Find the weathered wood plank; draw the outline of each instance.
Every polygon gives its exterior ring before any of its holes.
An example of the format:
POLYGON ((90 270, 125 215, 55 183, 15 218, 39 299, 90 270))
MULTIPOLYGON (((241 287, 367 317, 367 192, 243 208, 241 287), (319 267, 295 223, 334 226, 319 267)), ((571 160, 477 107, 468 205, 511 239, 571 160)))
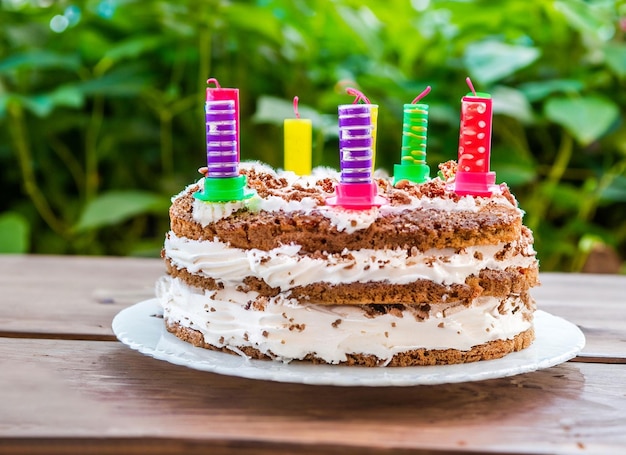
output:
MULTIPOLYGON (((0 287, 3 291, 0 302, 0 336, 76 339, 115 340, 110 326, 113 316, 127 306, 153 296, 154 282, 165 272, 161 260, 101 257, 17 256, 0 256, 0 287)), ((583 358, 620 362, 626 361, 626 325, 622 323, 626 318, 626 276, 565 274, 541 274, 543 285, 534 291, 539 308, 567 319, 581 326, 587 338, 587 344, 582 354, 583 358)))
POLYGON ((542 286, 535 289, 533 293, 537 301, 538 308, 567 319, 580 327, 586 336, 586 346, 580 357, 592 359, 607 359, 607 361, 617 361, 626 362, 626 297, 626 276, 586 274, 573 274, 552 273, 541 275, 542 286))
MULTIPOLYGON (((626 365, 582 363, 568 363, 545 370, 514 377, 470 383, 400 388, 352 388, 275 383, 222 376, 176 366, 143 356, 117 342, 0 339, 0 438, 60 438, 71 442, 80 437, 93 444, 124 440, 137 444, 162 439, 170 442, 199 441, 215 446, 219 453, 234 453, 246 445, 280 453, 296 450, 305 453, 345 451, 350 452, 381 453, 392 449, 463 450, 484 452, 565 453, 617 453, 626 446, 626 365)), ((13 439, 13 448, 26 441, 13 439)))
POLYGON ((127 306, 154 296, 154 281, 165 271, 161 260, 154 259, 95 257, 37 256, 0 256, 0 288, 2 292, 0 299, 0 336, 42 336, 68 338, 115 339, 110 327, 113 316, 127 306))

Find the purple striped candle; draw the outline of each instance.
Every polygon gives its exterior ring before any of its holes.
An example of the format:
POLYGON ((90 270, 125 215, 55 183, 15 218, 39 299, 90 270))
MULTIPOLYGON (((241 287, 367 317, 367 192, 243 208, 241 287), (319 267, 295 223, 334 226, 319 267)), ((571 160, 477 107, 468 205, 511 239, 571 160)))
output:
POLYGON ((206 129, 207 163, 208 170, 206 176, 212 178, 221 178, 238 177, 239 171, 237 128, 235 102, 232 100, 215 100, 213 101, 207 101, 205 109, 206 117, 206 129))
POLYGON ((341 183, 370 183, 372 179, 372 167, 373 153, 371 113, 371 104, 350 104, 338 106, 339 120, 339 136, 341 183))

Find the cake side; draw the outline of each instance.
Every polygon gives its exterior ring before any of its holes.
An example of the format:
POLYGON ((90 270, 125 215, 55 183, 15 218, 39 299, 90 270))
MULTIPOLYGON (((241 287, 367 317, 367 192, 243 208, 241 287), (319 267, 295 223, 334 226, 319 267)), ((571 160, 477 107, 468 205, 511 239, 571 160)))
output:
MULTIPOLYGON (((529 329, 516 335, 511 339, 491 341, 483 344, 474 346, 467 351, 452 349, 440 349, 434 350, 421 348, 407 351, 393 355, 390 359, 382 359, 374 355, 359 353, 346 354, 345 360, 339 361, 339 365, 374 367, 384 366, 396 367, 446 365, 497 359, 529 347, 535 339, 534 329, 529 329)), ((177 323, 167 324, 167 330, 179 338, 190 343, 195 346, 231 354, 244 355, 252 359, 265 360, 276 360, 275 355, 264 353, 257 348, 248 346, 217 346, 206 342, 204 335, 200 331, 183 326, 177 323)), ((310 354, 301 359, 317 364, 329 363, 314 354, 310 354)))
POLYGON ((321 169, 304 178, 251 163, 241 167, 257 196, 245 201, 213 204, 195 200, 193 193, 202 190, 202 181, 193 184, 174 197, 170 211, 171 229, 165 240, 163 254, 169 276, 159 282, 158 290, 168 330, 195 345, 257 358, 269 358, 285 362, 303 360, 335 364, 399 366, 465 362, 498 357, 526 347, 532 342, 534 302, 528 291, 538 284, 538 269, 531 231, 522 225, 523 214, 505 184, 492 197, 460 197, 447 189, 447 182, 437 178, 420 185, 401 180, 395 187, 386 179, 377 179, 378 190, 390 203, 378 208, 356 211, 324 205, 338 181, 335 171, 321 169))
POLYGON ((268 358, 285 362, 310 359, 331 364, 348 364, 360 357, 370 359, 365 364, 390 365, 408 365, 409 359, 414 357, 415 365, 433 361, 439 363, 453 359, 464 362, 478 359, 477 352, 496 358, 496 352, 503 355, 521 346, 516 340, 524 339, 524 347, 532 338, 532 322, 535 303, 528 293, 504 298, 479 297, 468 306, 456 303, 437 305, 324 305, 301 303, 281 297, 268 298, 230 288, 208 291, 188 286, 176 278, 168 277, 159 281, 159 292, 164 306, 166 323, 169 329, 185 338, 196 337, 195 333, 202 334, 203 346, 220 350, 224 349, 256 358, 268 358), (435 355, 427 361, 425 351, 446 351, 439 357, 435 355))
POLYGON ((479 295, 505 296, 512 292, 523 292, 536 285, 538 272, 531 231, 522 226, 522 215, 510 193, 491 199, 459 198, 444 192, 443 182, 438 178, 425 185, 406 184, 399 190, 380 180, 392 197, 393 205, 364 214, 329 208, 320 203, 334 180, 326 175, 289 182, 272 171, 263 179, 260 170, 254 170, 252 184, 260 188, 259 198, 265 197, 265 203, 257 201, 222 208, 222 214, 191 196, 198 188, 191 186, 174 199, 171 210, 172 228, 165 241, 164 254, 169 272, 192 286, 214 289, 229 285, 237 285, 269 297, 285 291, 290 298, 324 304, 398 303, 435 303, 454 298, 468 303, 479 295), (341 215, 358 219, 352 229, 346 230, 344 221, 332 222, 341 215))

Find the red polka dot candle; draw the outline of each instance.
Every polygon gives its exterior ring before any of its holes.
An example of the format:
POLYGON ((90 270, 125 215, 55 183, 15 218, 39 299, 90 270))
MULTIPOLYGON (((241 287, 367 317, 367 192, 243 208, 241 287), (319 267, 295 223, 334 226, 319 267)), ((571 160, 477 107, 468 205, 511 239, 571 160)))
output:
POLYGON ((462 98, 461 109, 460 132, 458 154, 458 167, 455 179, 454 191, 460 195, 489 196, 498 190, 495 184, 495 173, 490 171, 491 134, 492 128, 492 99, 488 93, 476 93, 469 77, 466 82, 472 91, 462 98))

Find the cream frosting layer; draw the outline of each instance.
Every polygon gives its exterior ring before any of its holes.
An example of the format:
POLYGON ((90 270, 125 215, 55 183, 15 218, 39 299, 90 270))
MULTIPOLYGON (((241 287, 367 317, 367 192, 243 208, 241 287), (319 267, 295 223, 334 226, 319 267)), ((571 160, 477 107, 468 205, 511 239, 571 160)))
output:
POLYGON ((332 284, 363 282, 386 282, 390 284, 406 284, 422 279, 431 280, 442 285, 461 284, 471 275, 479 273, 481 269, 502 270, 509 268, 527 268, 536 264, 535 251, 530 243, 511 243, 468 247, 458 251, 452 248, 432 249, 421 253, 415 249, 408 251, 404 249, 384 250, 365 249, 352 251, 345 250, 340 254, 326 254, 315 257, 299 254, 301 246, 293 244, 281 246, 268 251, 234 248, 216 239, 212 241, 199 241, 178 237, 171 231, 164 242, 165 255, 175 267, 229 284, 240 284, 247 276, 261 279, 270 286, 284 291, 297 287, 321 282, 332 284))
MULTIPOLYGON (((297 212, 307 215, 315 213, 327 218, 338 231, 350 233, 366 229, 380 217, 409 210, 440 210, 450 212, 477 212, 486 208, 489 204, 503 205, 521 212, 517 207, 504 197, 497 195, 489 198, 469 196, 464 196, 455 201, 446 197, 426 198, 410 197, 408 203, 396 205, 385 205, 379 208, 375 207, 368 210, 351 210, 320 204, 315 198, 305 197, 298 201, 290 200, 277 196, 261 197, 255 195, 248 200, 223 203, 208 203, 198 200, 193 201, 193 219, 203 227, 227 217, 239 210, 244 209, 255 213, 260 211, 273 212, 281 211, 286 213, 297 212)), ((254 168, 257 173, 264 173, 286 180, 288 186, 297 186, 305 189, 314 188, 321 179, 328 178, 335 181, 339 181, 338 172, 329 168, 316 168, 310 176, 298 176, 292 172, 278 171, 260 163, 242 162, 241 169, 254 168)), ((173 198, 175 200, 193 187, 203 188, 205 179, 201 179, 173 198)))
POLYGON ((217 347, 230 346, 236 347, 247 346, 253 347, 275 359, 287 362, 313 354, 327 362, 335 364, 346 360, 346 354, 356 353, 376 356, 389 361, 395 354, 416 349, 454 349, 466 351, 473 347, 493 340, 510 339, 532 326, 532 313, 516 295, 503 300, 490 297, 479 297, 470 307, 454 306, 432 310, 424 320, 404 310, 401 317, 389 313, 374 317, 368 316, 359 307, 345 306, 322 306, 311 304, 301 304, 279 297, 261 300, 263 308, 259 310, 254 303, 259 295, 254 292, 240 292, 231 287, 215 291, 204 291, 189 286, 176 278, 164 277, 157 282, 157 295, 163 307, 165 320, 200 331, 206 342, 217 347))

